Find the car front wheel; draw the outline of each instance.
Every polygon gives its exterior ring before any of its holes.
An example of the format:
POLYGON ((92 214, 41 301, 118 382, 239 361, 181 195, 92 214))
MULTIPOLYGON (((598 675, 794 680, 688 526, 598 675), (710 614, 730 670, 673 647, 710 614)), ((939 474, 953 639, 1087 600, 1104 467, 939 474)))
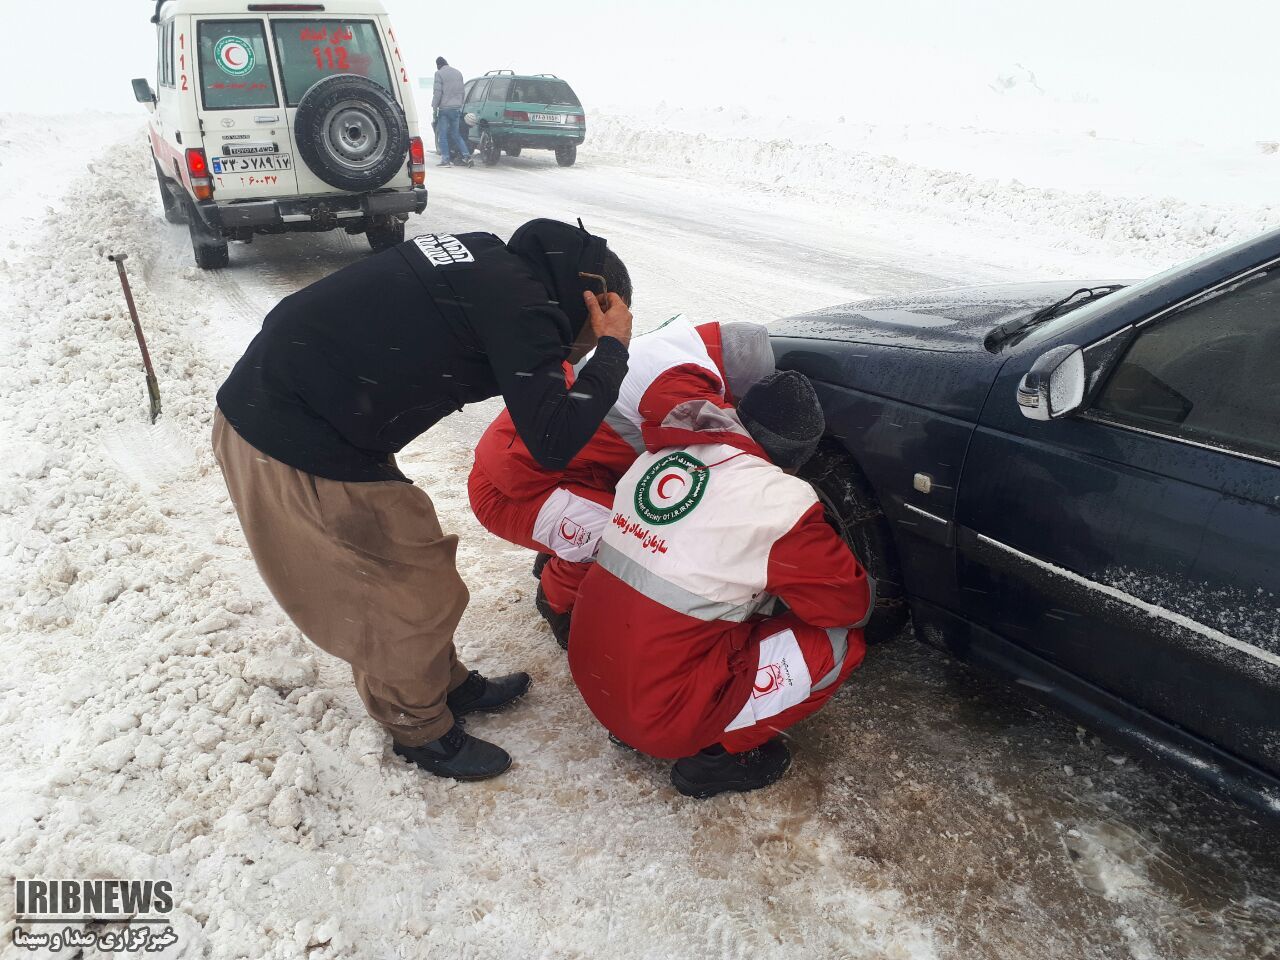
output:
POLYGON ((873 644, 892 640, 901 634, 908 621, 908 610, 895 546, 889 524, 870 484, 854 460, 836 442, 824 441, 815 454, 801 470, 800 475, 812 484, 825 509, 827 519, 849 546, 867 572, 876 581, 876 602, 870 618, 863 630, 866 643, 873 644))
POLYGON ((486 130, 481 135, 479 146, 479 150, 482 162, 485 166, 493 166, 498 163, 500 156, 500 150, 492 134, 486 130))
POLYGON ((556 148, 555 153, 556 160, 559 165, 563 167, 572 166, 576 160, 576 145, 556 148))

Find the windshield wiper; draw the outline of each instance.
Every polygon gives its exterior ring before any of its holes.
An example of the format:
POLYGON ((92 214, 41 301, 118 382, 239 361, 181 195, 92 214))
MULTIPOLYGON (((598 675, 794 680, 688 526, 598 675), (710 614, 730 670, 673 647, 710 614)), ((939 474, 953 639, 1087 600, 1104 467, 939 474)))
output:
POLYGON ((1035 326, 1090 301, 1110 294, 1122 288, 1124 284, 1113 284, 1094 287, 1085 287, 1077 289, 1067 296, 1035 312, 1029 316, 1009 321, 994 328, 984 337, 984 345, 988 351, 994 352, 998 347, 1035 326))

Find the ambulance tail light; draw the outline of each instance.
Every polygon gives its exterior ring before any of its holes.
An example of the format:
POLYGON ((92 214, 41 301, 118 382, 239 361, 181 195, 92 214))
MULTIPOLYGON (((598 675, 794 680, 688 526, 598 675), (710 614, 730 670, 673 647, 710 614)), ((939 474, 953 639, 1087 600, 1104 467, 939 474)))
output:
POLYGON ((211 199, 213 192, 212 181, 206 157, 203 149, 195 148, 187 148, 185 155, 189 180, 194 197, 198 200, 206 200, 211 199))
POLYGON ((421 137, 414 137, 410 139, 409 156, 409 165, 410 179, 413 186, 423 186, 425 178, 425 156, 424 145, 421 137))

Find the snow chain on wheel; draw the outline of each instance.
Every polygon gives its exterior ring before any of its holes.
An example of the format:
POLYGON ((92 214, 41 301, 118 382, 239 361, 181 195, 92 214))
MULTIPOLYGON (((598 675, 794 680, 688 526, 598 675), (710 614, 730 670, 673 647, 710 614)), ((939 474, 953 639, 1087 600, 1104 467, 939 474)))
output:
POLYGON ((837 443, 825 439, 815 454, 801 469, 800 476, 811 483, 824 507, 828 520, 846 542, 877 585, 876 603, 870 619, 864 628, 864 638, 869 645, 892 640, 900 634, 910 618, 893 534, 872 487, 852 457, 837 443))
POLYGON ((391 94, 377 83, 359 76, 340 74, 317 81, 304 95, 298 106, 295 118, 295 133, 298 151, 306 165, 324 182, 340 190, 365 191, 383 186, 405 166, 409 144, 409 135, 404 111, 391 94))
POLYGON ((492 134, 486 129, 481 135, 479 147, 482 163, 487 166, 494 166, 499 162, 500 154, 500 149, 492 134))

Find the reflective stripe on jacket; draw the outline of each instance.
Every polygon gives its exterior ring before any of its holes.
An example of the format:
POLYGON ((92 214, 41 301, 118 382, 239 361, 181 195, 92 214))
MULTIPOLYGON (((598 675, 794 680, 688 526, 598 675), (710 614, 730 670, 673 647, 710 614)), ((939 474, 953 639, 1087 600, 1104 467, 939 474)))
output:
POLYGON ((672 439, 679 443, 640 456, 619 482, 612 515, 593 566, 584 579, 574 611, 569 657, 574 680, 594 716, 624 742, 652 756, 678 758, 717 742, 751 693, 758 660, 753 627, 779 597, 803 621, 819 628, 850 627, 862 624, 874 604, 873 586, 860 564, 828 523, 811 485, 773 465, 744 429, 735 412, 712 393, 691 393, 656 422, 646 419, 642 430, 651 447, 672 439))

